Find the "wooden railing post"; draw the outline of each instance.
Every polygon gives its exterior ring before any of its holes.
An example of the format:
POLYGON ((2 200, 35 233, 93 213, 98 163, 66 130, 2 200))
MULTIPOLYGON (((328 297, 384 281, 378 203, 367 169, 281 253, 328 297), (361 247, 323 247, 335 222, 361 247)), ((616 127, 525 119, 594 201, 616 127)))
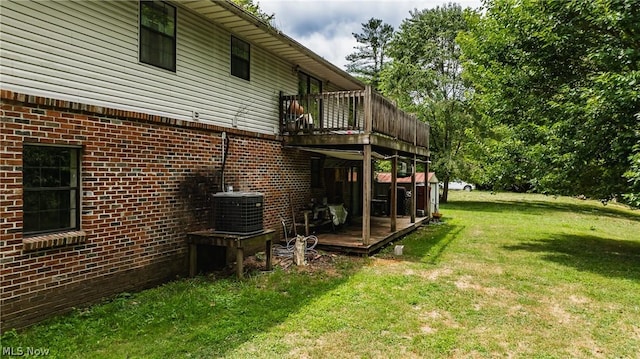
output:
MULTIPOLYGON (((430 148, 430 124, 428 123, 426 123, 426 146, 428 152, 430 148)), ((429 155, 430 157, 430 154, 429 155)))
POLYGON ((401 119, 401 115, 396 106, 396 104, 394 100, 392 103, 393 107, 392 110, 393 118, 389 120, 393 121, 392 122, 392 127, 393 137, 396 139, 401 139, 402 125, 403 119, 401 119))
POLYGON ((368 134, 372 133, 373 127, 373 101, 372 86, 367 85, 365 89, 364 110, 364 132, 368 134))
POLYGON ((414 116, 413 120, 413 129, 414 127, 413 134, 413 145, 416 146, 418 145, 418 118, 414 116))
POLYGON ((324 96, 322 93, 318 95, 317 99, 319 108, 318 112, 320 124, 320 128, 322 132, 323 131, 325 126, 324 109, 324 96))
MULTIPOLYGON (((414 153, 412 162, 411 167, 411 188, 412 193, 411 194, 410 207, 411 223, 416 223, 416 209, 417 197, 416 174, 416 166, 417 162, 415 153, 414 153)), ((425 191, 426 189, 428 187, 425 187, 425 191)))

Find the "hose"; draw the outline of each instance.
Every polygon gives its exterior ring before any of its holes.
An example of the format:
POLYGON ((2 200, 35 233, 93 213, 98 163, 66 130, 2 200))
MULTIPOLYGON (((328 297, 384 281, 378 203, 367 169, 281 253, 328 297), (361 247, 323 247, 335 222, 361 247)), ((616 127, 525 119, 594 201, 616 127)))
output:
MULTIPOLYGON (((295 249, 295 244, 296 238, 289 239, 284 246, 279 244, 274 246, 273 250, 275 256, 280 257, 292 257, 295 249)), ((306 237, 302 236, 297 236, 303 238, 307 241, 307 245, 305 249, 305 255, 308 257, 314 257, 317 255, 317 251, 314 249, 318 242, 318 237, 311 235, 306 237)))
POLYGON ((285 221, 281 217, 281 221, 283 225, 285 240, 286 245, 282 245, 278 244, 273 247, 273 252, 276 257, 285 258, 289 258, 293 259, 293 254, 295 250, 295 242, 298 237, 303 237, 306 241, 305 256, 308 260, 314 258, 319 254, 315 248, 318 243, 318 239, 315 235, 305 236, 297 236, 287 240, 287 234, 285 221))

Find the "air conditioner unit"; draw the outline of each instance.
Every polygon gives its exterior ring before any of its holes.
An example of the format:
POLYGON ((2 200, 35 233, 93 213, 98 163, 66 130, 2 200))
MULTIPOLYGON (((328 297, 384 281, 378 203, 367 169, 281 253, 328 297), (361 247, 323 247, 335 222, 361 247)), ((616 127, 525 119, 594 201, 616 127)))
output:
POLYGON ((216 232, 245 235, 257 233, 263 231, 263 194, 256 192, 221 192, 213 195, 214 199, 214 223, 216 232))

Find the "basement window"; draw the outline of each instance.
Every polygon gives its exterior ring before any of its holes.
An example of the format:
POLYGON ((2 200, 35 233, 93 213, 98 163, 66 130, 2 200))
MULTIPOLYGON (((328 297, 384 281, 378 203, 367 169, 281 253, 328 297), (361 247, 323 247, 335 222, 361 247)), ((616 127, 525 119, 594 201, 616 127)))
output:
POLYGON ((74 147, 62 147, 25 144, 23 148, 23 232, 25 236, 78 230, 80 201, 79 187, 80 167, 80 148, 74 147))

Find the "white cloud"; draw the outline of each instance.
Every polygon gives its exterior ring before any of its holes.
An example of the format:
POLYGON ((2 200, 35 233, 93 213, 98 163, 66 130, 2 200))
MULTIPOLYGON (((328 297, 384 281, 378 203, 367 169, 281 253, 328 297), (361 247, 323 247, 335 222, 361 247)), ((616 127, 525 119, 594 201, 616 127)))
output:
POLYGON ((353 48, 357 43, 351 34, 351 32, 340 34, 335 34, 331 37, 321 32, 315 32, 295 39, 308 48, 322 56, 327 60, 337 66, 344 69, 347 63, 345 56, 353 52, 353 48))
MULTIPOLYGON (((391 25, 397 29, 403 20, 410 16, 409 12, 415 9, 420 10, 444 5, 450 2, 445 0, 299 0, 260 0, 259 4, 262 10, 268 13, 275 13, 275 26, 294 39, 339 67, 344 68, 347 62, 344 57, 353 52, 357 43, 351 33, 361 33, 363 23, 367 22, 371 18, 378 18, 391 25)), ((464 7, 481 7, 481 0, 458 0, 457 3, 464 7)))

